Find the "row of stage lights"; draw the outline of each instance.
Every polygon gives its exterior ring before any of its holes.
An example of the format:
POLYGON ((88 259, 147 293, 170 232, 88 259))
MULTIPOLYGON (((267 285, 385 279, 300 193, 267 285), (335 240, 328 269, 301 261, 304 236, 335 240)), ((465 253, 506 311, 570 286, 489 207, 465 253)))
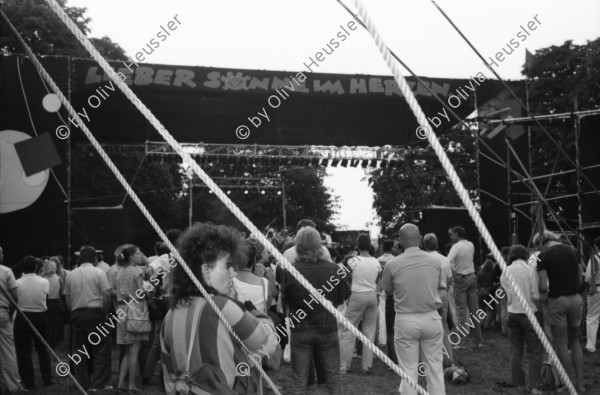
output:
POLYGON ((311 166, 336 167, 340 166, 346 168, 349 166, 354 168, 361 167, 365 169, 369 167, 374 168, 398 168, 402 167, 402 161, 391 159, 342 159, 336 158, 332 159, 324 158, 301 158, 283 157, 275 156, 271 157, 263 156, 259 157, 239 156, 234 157, 226 156, 195 156, 196 160, 201 164, 224 164, 261 165, 265 166, 280 165, 311 166))
MULTIPOLYGON (((248 195, 249 194, 251 189, 258 189, 260 195, 266 195, 266 190, 264 189, 279 189, 276 193, 277 196, 281 196, 282 192, 280 188, 274 187, 254 186, 228 186, 226 187, 221 187, 221 189, 226 190, 226 195, 231 195, 232 191, 232 189, 243 189, 243 193, 244 195, 248 195)), ((208 194, 212 194, 212 190, 209 190, 208 194)), ((206 188, 208 187, 204 186, 202 187, 206 188)))

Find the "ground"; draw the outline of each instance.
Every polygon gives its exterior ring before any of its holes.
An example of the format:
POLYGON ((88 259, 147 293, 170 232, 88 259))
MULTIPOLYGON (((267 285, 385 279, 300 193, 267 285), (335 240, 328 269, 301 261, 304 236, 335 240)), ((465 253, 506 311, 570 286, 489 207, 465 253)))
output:
MULTIPOLYGON (((446 382, 446 390, 448 395, 473 395, 499 393, 512 395, 524 393, 515 389, 502 387, 501 382, 510 382, 510 356, 508 340, 497 332, 487 332, 483 333, 486 343, 484 347, 479 349, 471 348, 455 351, 455 360, 467 368, 472 377, 472 382, 465 385, 456 385, 446 382)), ((379 394, 398 394, 399 378, 393 373, 379 360, 375 356, 373 373, 368 375, 358 374, 349 374, 342 376, 342 381, 344 394, 354 395, 379 394)), ((600 351, 590 354, 584 351, 584 373, 586 394, 600 394, 600 351)), ((55 385, 38 390, 30 391, 30 395, 63 394, 74 394, 79 392, 68 378, 60 378, 55 376, 55 385)), ((284 363, 278 371, 269 373, 270 377, 280 387, 281 394, 286 394, 290 392, 291 365, 284 363)), ((144 389, 140 393, 154 395, 163 394, 162 390, 157 386, 142 387, 140 382, 137 386, 144 389)), ((117 379, 117 348, 113 347, 113 378, 112 383, 116 389, 117 379)), ((64 345, 59 350, 58 354, 63 360, 67 360, 67 350, 64 345)), ((308 393, 312 395, 326 394, 325 389, 311 389, 308 393)), ((100 391, 95 394, 108 395, 118 391, 100 391)), ((353 359, 354 367, 358 368, 360 364, 359 359, 353 359)), ((39 382, 39 371, 36 366, 36 378, 39 382)), ((420 384, 424 386, 426 381, 421 380, 420 384)))

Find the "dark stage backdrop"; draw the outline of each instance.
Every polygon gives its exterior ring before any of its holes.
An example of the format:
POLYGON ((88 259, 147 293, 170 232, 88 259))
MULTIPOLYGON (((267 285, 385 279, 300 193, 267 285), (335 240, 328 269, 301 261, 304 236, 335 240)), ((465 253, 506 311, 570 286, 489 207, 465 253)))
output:
POLYGON ((480 245, 479 232, 468 212, 465 208, 460 208, 436 206, 430 206, 422 210, 422 217, 419 226, 422 235, 429 233, 434 233, 438 239, 438 249, 443 255, 447 255, 451 246, 451 242, 448 230, 455 226, 460 226, 464 228, 467 234, 467 239, 474 244, 475 250, 474 262, 476 267, 481 265, 483 261, 480 256, 480 245))
MULTIPOLYGON (((397 146, 417 141, 415 130, 417 123, 391 76, 349 75, 269 71, 145 64, 134 65, 112 62, 114 68, 178 141, 191 143, 362 146, 397 146), (249 127, 251 135, 242 141, 234 133, 240 124, 249 127), (262 123, 257 129, 252 124, 258 120, 262 123)), ((28 59, 22 56, 0 56, 0 133, 2 145, 2 157, 0 193, 0 245, 5 248, 6 263, 10 265, 25 255, 72 254, 67 245, 68 144, 88 143, 83 133, 69 122, 67 112, 61 107, 62 120, 54 113, 46 111, 41 104, 48 90, 28 59), (70 141, 56 138, 55 130, 64 123, 72 128, 70 141), (22 140, 32 140, 33 144, 15 144, 22 140), (16 190, 30 195, 26 197, 10 192, 16 190), (9 178, 17 188, 7 188, 9 178), (33 141, 34 137, 45 133, 45 137, 33 141), (16 206, 25 201, 23 207, 16 206)), ((163 141, 160 136, 93 61, 60 57, 42 57, 42 63, 89 127, 100 143, 125 144, 140 144, 148 140, 163 141)), ((452 96, 451 104, 462 118, 475 110, 475 94, 480 105, 494 99, 504 88, 496 81, 488 80, 481 74, 475 79, 454 79, 424 78, 425 84, 446 102, 452 96)), ((456 122, 444 120, 442 108, 422 86, 409 76, 408 80, 427 117, 437 117, 442 122, 435 132, 442 135, 456 122)))
MULTIPOLYGON (((580 146, 581 164, 582 168, 600 165, 600 116, 594 116, 592 117, 586 117, 581 119, 580 137, 580 146)), ((591 245, 596 237, 600 236, 600 195, 591 193, 582 196, 582 219, 586 241, 591 245)), ((593 169, 584 170, 584 174, 589 178, 597 189, 600 190, 600 166, 593 169)), ((593 188, 584 180, 582 180, 582 188, 584 193, 593 191, 593 188)), ((585 251, 586 257, 589 251, 585 251)))
MULTIPOLYGON (((26 255, 38 256, 59 254, 66 256, 68 252, 67 237, 68 226, 67 215, 67 140, 59 140, 53 130, 62 123, 56 114, 45 110, 41 103, 48 90, 27 58, 14 56, 0 57, 0 245, 4 249, 5 265, 11 266, 26 255)), ((63 92, 67 93, 68 71, 67 58, 42 58, 42 63, 63 92)), ((60 113, 65 120, 68 114, 61 108, 60 113)))

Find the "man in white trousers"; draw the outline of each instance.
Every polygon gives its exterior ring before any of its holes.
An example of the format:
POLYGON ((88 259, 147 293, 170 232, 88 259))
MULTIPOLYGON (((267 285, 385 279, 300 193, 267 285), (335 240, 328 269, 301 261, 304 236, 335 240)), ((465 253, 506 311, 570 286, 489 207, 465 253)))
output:
MULTIPOLYGON (((444 331, 438 309, 442 308, 442 302, 438 294, 438 288, 442 280, 442 266, 440 260, 428 252, 420 250, 421 238, 418 227, 413 224, 405 224, 399 231, 400 242, 406 252, 387 262, 383 274, 383 285, 386 293, 394 295, 394 305, 396 314, 394 330, 394 339, 399 365, 414 382, 418 382, 418 374, 426 370, 427 391, 432 395, 445 395, 445 387, 442 364, 444 331), (419 365, 420 354, 423 359, 419 365)), ((406 382, 402 381, 400 391, 402 395, 413 395, 418 392, 406 382)))

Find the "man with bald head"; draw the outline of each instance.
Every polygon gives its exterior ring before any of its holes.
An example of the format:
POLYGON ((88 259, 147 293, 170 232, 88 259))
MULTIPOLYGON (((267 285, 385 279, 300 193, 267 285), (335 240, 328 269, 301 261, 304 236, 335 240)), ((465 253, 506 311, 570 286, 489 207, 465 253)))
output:
MULTIPOLYGON (((394 342, 399 364, 416 383, 419 375, 426 371, 427 390, 431 395, 445 394, 442 359, 443 353, 443 326, 438 310, 443 305, 438 293, 438 288, 443 280, 441 261, 431 254, 420 249, 421 237, 418 227, 413 224, 405 224, 399 231, 400 243, 406 252, 387 262, 383 274, 383 286, 388 295, 393 294, 395 311, 394 342), (423 364, 419 367, 419 355, 423 358, 423 364)), ((404 381, 400 385, 400 392, 404 395, 418 392, 404 381)))

